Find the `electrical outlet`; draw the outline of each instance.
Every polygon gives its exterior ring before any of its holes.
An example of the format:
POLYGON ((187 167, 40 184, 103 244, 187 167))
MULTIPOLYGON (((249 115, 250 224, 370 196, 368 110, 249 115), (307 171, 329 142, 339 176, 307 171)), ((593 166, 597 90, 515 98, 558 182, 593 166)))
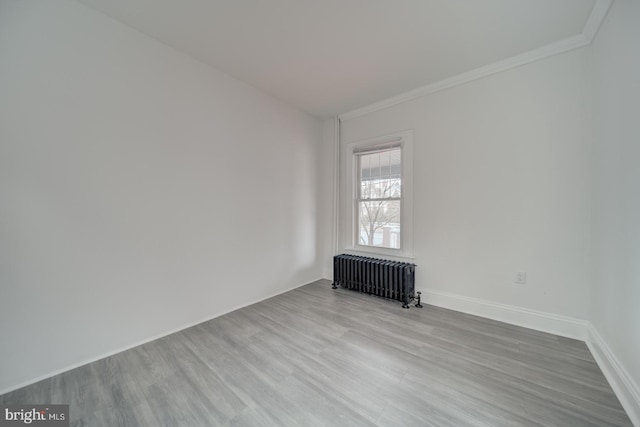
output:
POLYGON ((518 272, 516 273, 515 282, 517 284, 526 284, 526 272, 518 272))

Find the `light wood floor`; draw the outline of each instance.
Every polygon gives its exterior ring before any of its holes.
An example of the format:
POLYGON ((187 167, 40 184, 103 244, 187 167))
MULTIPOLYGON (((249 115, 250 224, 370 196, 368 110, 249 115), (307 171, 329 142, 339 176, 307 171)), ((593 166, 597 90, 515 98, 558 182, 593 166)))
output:
POLYGON ((332 291, 329 281, 319 281, 141 346, 1 396, 0 403, 70 403, 72 426, 430 426, 628 426, 632 425, 584 343, 431 306, 404 310, 398 303, 341 289, 332 291))

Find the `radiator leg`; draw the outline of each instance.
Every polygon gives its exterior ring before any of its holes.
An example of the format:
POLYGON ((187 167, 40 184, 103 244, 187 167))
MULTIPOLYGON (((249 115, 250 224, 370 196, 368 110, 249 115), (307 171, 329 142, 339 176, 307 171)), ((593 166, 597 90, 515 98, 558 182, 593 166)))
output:
POLYGON ((417 302, 414 307, 421 308, 423 307, 421 303, 421 292, 419 291, 417 291, 417 302))
POLYGON ((338 288, 335 282, 333 282, 332 285, 332 289, 336 289, 338 288))

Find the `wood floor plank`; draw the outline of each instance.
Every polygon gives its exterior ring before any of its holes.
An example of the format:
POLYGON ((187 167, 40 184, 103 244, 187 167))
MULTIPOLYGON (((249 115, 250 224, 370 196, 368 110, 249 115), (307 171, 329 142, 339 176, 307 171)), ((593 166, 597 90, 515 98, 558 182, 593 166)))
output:
POLYGON ((396 302, 342 289, 332 290, 329 281, 321 280, 143 345, 0 396, 0 404, 56 403, 71 404, 71 426, 307 426, 392 426, 485 427, 516 426, 539 427, 566 426, 632 426, 627 415, 583 342, 427 305, 422 309, 405 310, 396 302))

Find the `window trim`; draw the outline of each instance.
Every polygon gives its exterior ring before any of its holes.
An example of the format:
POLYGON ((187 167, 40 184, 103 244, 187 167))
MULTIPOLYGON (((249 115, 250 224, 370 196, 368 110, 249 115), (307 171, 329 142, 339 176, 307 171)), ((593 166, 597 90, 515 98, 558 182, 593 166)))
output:
POLYGON ((413 130, 400 132, 348 143, 343 146, 343 154, 346 161, 346 182, 345 225, 343 239, 345 251, 405 259, 414 259, 413 246, 413 130), (387 248, 360 244, 358 238, 358 212, 359 190, 358 185, 359 181, 357 165, 358 159, 358 154, 367 149, 393 143, 398 141, 401 148, 401 175, 402 183, 401 206, 400 249, 387 248))

